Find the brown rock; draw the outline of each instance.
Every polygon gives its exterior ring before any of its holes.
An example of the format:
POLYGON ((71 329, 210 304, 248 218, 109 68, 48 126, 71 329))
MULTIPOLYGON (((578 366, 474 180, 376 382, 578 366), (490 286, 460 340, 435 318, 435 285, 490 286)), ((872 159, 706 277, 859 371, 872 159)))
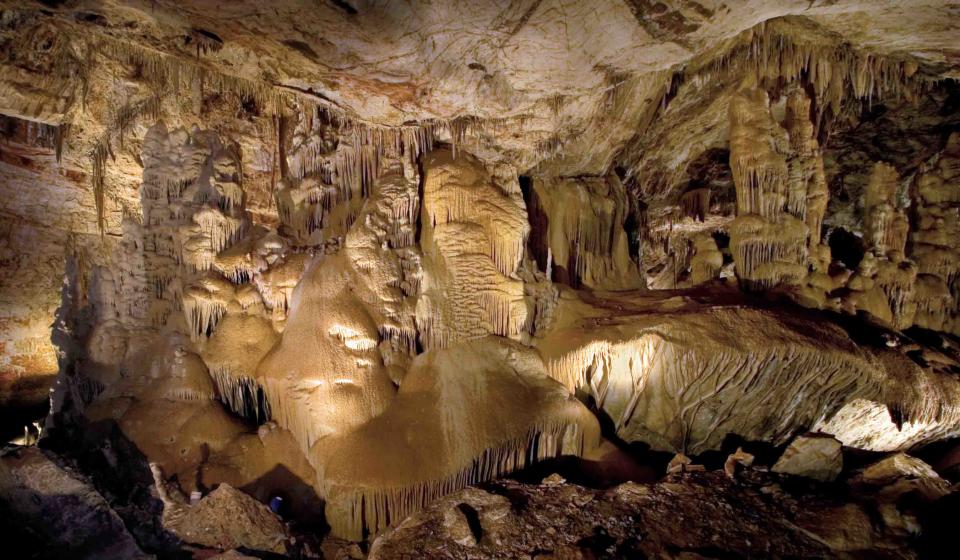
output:
POLYGON ((169 528, 186 542, 224 550, 243 547, 255 550, 282 553, 287 552, 288 531, 283 523, 266 505, 262 504, 240 491, 226 484, 221 484, 218 488, 204 498, 195 506, 188 508, 179 519, 169 528))
POLYGON ((449 538, 460 545, 471 547, 476 546, 482 534, 477 534, 481 532, 476 510, 467 504, 462 503, 448 509, 444 514, 443 525, 447 531, 449 538))
MULTIPOLYGON (((120 560, 153 558, 140 550, 137 543, 128 531, 123 521, 98 491, 81 476, 61 465, 56 457, 36 447, 26 447, 6 451, 0 458, 0 503, 4 517, 0 522, 0 532, 6 536, 7 527, 22 528, 24 533, 42 542, 43 556, 82 559, 114 558, 120 560)), ((16 548, 26 544, 15 535, 13 541, 4 544, 11 547, 2 556, 9 558, 20 558, 16 548)), ((20 550, 25 556, 28 550, 20 550)))
POLYGON ((552 473, 546 477, 542 480, 541 484, 547 486, 558 486, 564 484, 566 481, 562 476, 557 473, 552 473))
POLYGON ((874 530, 869 516, 861 507, 855 504, 846 504, 841 506, 819 511, 815 513, 807 511, 798 522, 800 526, 819 536, 833 549, 837 551, 849 551, 869 549, 873 541, 874 530))
POLYGON ((921 460, 903 453, 897 453, 869 466, 860 473, 851 481, 854 486, 866 486, 880 488, 880 496, 886 499, 893 500, 906 493, 913 492, 928 501, 934 501, 950 493, 949 484, 936 473, 928 464, 921 460))
POLYGON ((727 459, 724 465, 724 470, 727 475, 732 478, 735 476, 738 466, 750 467, 754 461, 754 456, 743 451, 742 448, 738 448, 736 452, 730 455, 727 459))
POLYGON ((818 434, 809 434, 795 439, 786 450, 774 466, 772 470, 779 473, 795 475, 822 481, 833 481, 842 470, 842 444, 831 436, 818 434))
POLYGON ((705 468, 703 465, 693 464, 692 460, 684 454, 678 453, 673 458, 668 465, 667 470, 668 475, 669 474, 691 472, 704 472, 705 468))

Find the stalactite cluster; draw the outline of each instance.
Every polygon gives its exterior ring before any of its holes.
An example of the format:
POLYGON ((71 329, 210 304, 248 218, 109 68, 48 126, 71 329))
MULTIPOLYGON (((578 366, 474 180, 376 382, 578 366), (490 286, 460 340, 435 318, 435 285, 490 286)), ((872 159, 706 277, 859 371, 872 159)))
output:
POLYGON ((806 192, 794 196, 789 192, 787 163, 784 154, 786 141, 777 133, 778 125, 773 121, 768 108, 769 103, 765 91, 758 88, 745 88, 731 101, 730 110, 730 165, 737 191, 737 217, 730 226, 730 242, 738 277, 748 288, 769 289, 782 283, 793 284, 805 276, 809 229, 803 220, 806 216, 806 192))
POLYGON ((547 178, 535 180, 528 198, 528 213, 536 218, 530 219, 533 230, 529 245, 534 257, 541 268, 548 271, 552 280, 576 287, 585 286, 597 289, 622 289, 640 286, 640 277, 635 255, 631 255, 628 236, 624 226, 633 205, 625 188, 614 175, 602 178, 577 179, 547 178))
POLYGON ((910 233, 910 253, 917 266, 917 283, 913 295, 917 305, 915 323, 926 328, 956 333, 960 332, 960 246, 960 214, 958 208, 957 182, 960 177, 960 134, 955 133, 950 136, 944 151, 926 164, 915 178, 911 188, 913 207, 916 216, 917 229, 910 233))

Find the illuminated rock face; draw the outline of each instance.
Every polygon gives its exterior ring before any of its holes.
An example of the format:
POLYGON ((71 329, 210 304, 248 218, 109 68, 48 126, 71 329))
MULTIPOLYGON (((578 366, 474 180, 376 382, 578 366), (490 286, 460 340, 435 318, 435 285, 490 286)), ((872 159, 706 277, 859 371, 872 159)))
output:
POLYGON ((295 486, 297 515, 324 513, 335 534, 356 540, 381 531, 441 496, 558 455, 588 455, 599 442, 597 410, 621 440, 692 455, 718 449, 729 435, 783 446, 799 433, 818 429, 859 450, 892 451, 960 435, 958 353, 940 333, 960 334, 959 132, 951 61, 956 12, 936 2, 917 2, 901 10, 853 1, 826 3, 745 1, 731 7, 670 2, 647 9, 637 3, 560 1, 498 7, 472 2, 372 6, 322 2, 310 11, 283 1, 268 13, 238 1, 214 10, 121 7, 10 8, 0 18, 0 135, 0 404, 43 401, 56 373, 49 430, 80 420, 114 422, 159 471, 157 477, 186 491, 227 483, 262 499, 295 486), (850 147, 849 137, 874 126, 899 149, 865 154, 850 147), (833 241, 841 224, 862 244, 862 254, 833 241), (858 189, 847 189, 838 163, 857 166, 858 189), (919 141, 897 128, 901 121, 927 130, 919 141), (832 133, 849 141, 837 149, 832 133))
POLYGON ((557 329, 536 342, 551 376, 570 388, 588 392, 613 423, 622 440, 644 442, 660 450, 693 454, 718 449, 727 435, 782 444, 798 433, 817 425, 846 444, 870 450, 895 450, 942 438, 945 433, 960 433, 956 406, 960 401, 960 383, 950 375, 928 373, 897 352, 858 346, 840 327, 819 323, 814 316, 785 315, 724 305, 708 305, 683 298, 620 296, 590 307, 568 297, 561 299, 557 329), (890 415, 899 415, 904 429, 897 429, 890 415))

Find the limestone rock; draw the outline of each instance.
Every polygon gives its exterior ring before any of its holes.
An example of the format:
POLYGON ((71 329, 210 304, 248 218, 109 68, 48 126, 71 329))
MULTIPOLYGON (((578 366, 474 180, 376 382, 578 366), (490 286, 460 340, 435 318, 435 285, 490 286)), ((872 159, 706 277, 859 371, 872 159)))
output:
POLYGON ((800 476, 822 481, 833 481, 843 469, 842 444, 830 435, 810 434, 796 438, 787 448, 771 470, 775 472, 800 476))
POLYGON ((366 526, 373 534, 385 529, 388 521, 407 514, 454 490, 523 468, 538 460, 565 455, 581 455, 599 445, 599 427, 596 418, 561 385, 548 376, 542 360, 535 351, 509 339, 491 336, 425 352, 416 358, 389 409, 354 432, 323 439, 311 450, 318 472, 323 472, 327 521, 338 535, 358 539, 366 526), (501 413, 488 414, 492 407, 501 413), (536 442, 531 453, 530 441, 536 442))
MULTIPOLYGON (((57 463, 52 456, 36 447, 7 449, 0 458, 0 506, 4 511, 5 523, 38 540, 35 546, 42 546, 46 554, 82 559, 116 558, 125 560, 154 558, 142 551, 117 514, 91 484, 75 473, 57 463)), ((18 538, 16 542, 7 543, 12 547, 20 545, 31 546, 29 540, 18 538)))
POLYGON ((240 552, 236 550, 229 550, 225 552, 211 557, 210 556, 210 560, 251 560, 257 557, 247 555, 240 552))
POLYGON ((734 478, 739 467, 749 467, 753 464, 755 457, 751 454, 744 452, 742 448, 738 448, 736 452, 728 456, 724 464, 724 471, 729 477, 734 478))
POLYGON ((960 380, 949 373, 922 367, 897 350, 857 343, 844 329, 796 309, 787 314, 741 305, 706 302, 702 299, 653 295, 611 294, 586 302, 563 290, 554 314, 558 317, 553 329, 533 341, 547 363, 549 374, 572 390, 586 390, 614 423, 619 437, 627 441, 642 441, 661 451, 697 453, 720 448, 726 434, 735 433, 749 440, 785 444, 796 433, 814 429, 833 434, 846 445, 871 450, 898 450, 960 433, 960 407, 942 407, 941 402, 960 403, 960 380), (902 430, 894 423, 888 410, 903 410, 902 430))
POLYGON ((856 504, 850 503, 817 511, 815 515, 810 512, 804 512, 804 517, 800 521, 800 525, 823 539, 834 551, 852 551, 868 549, 875 538, 875 531, 870 517, 862 507, 856 504))
POLYGON ((562 476, 557 473, 553 473, 545 477, 541 482, 541 484, 549 486, 554 486, 564 484, 566 481, 562 476))
POLYGON ((893 500, 906 493, 912 493, 927 501, 934 501, 945 496, 950 493, 949 483, 943 479, 925 462, 915 457, 902 453, 896 453, 865 468, 852 479, 851 483, 857 486, 865 486, 879 489, 881 496, 893 500))
POLYGON ((672 458, 667 467, 667 474, 694 472, 702 472, 705 470, 703 465, 694 464, 690 458, 683 454, 678 453, 672 458))
MULTIPOLYGON (((379 532, 434 500, 549 457, 581 454, 596 440, 598 422, 581 402, 592 400, 620 439, 691 456, 720 448, 730 434, 779 445, 808 429, 832 434, 847 447, 894 452, 960 434, 960 349, 941 335, 896 332, 913 325, 945 333, 960 333, 958 181, 960 162, 956 78, 956 2, 614 0, 388 2, 275 0, 267 11, 251 0, 239 0, 208 9, 207 2, 4 2, 0 22, 0 417, 12 406, 43 407, 54 375, 50 428, 114 423, 159 470, 156 483, 171 523, 192 512, 175 496, 226 482, 263 500, 281 493, 294 514, 317 511, 322 495, 333 532, 356 539, 379 532), (767 297, 743 296, 736 285, 767 297)), ((587 535, 522 554, 635 556, 655 552, 627 536, 624 549, 607 550, 614 524, 587 535)), ((461 500, 443 511, 454 545, 477 551, 492 544, 477 507, 461 500)), ((620 496, 662 505, 656 492, 716 498, 688 481, 703 468, 679 459, 670 469, 685 473, 648 492, 621 487, 620 496)), ((554 480, 535 490, 587 511, 607 498, 554 480)), ((770 550, 745 544, 730 555, 825 555, 821 546, 792 548, 774 538, 770 550)), ((712 546, 698 535, 660 536, 688 556, 712 546)), ((738 453, 725 466, 739 485, 755 474, 738 453)), ((879 509, 887 525, 909 535, 914 522, 879 509)), ((901 478, 877 491, 892 494, 920 479, 901 478)), ((861 516, 851 508, 836 514, 862 529, 861 516)), ((687 525, 707 533, 714 520, 687 525)))
POLYGON ((226 484, 221 484, 218 488, 205 497, 195 506, 189 507, 169 528, 186 542, 224 550, 243 547, 258 551, 284 553, 288 550, 289 533, 282 521, 265 505, 226 484))

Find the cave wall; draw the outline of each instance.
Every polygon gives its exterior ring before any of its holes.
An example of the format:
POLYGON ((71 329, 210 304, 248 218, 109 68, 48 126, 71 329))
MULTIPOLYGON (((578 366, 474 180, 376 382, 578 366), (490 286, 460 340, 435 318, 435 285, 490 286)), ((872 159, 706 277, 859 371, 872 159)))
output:
POLYGON ((3 265, 0 269, 0 299, 2 306, 0 321, 0 337, 3 347, 0 368, 3 387, 0 396, 5 413, 16 414, 16 410, 46 405, 49 391, 59 370, 57 340, 58 312, 63 298, 77 297, 84 291, 76 285, 103 256, 103 248, 111 246, 114 240, 100 238, 96 231, 94 205, 83 171, 69 158, 58 161, 56 128, 47 124, 13 117, 3 117, 5 141, 0 149, 0 213, 2 256, 3 265))
MULTIPOLYGON (((4 10, 0 83, 6 120, 2 153, 1 292, 4 381, 59 372, 50 429, 76 422, 111 422, 156 464, 162 478, 189 492, 227 482, 263 498, 291 478, 270 476, 280 468, 308 491, 296 507, 314 512, 322 506, 336 534, 359 540, 442 495, 553 456, 587 454, 597 445, 599 423, 586 404, 612 419, 616 437, 666 451, 695 453, 717 449, 728 434, 780 444, 815 426, 865 450, 900 449, 959 434, 960 392, 949 347, 919 348, 900 331, 913 325, 957 335, 956 207, 958 143, 942 69, 929 51, 878 53, 838 39, 817 16, 777 18, 759 26, 709 25, 687 45, 657 38, 621 4, 562 17, 536 3, 527 14, 505 13, 521 37, 580 14, 590 20, 575 33, 592 37, 601 13, 632 17, 617 24, 627 43, 660 45, 645 66, 604 44, 550 74, 568 48, 532 41, 558 57, 531 71, 555 80, 523 96, 508 75, 476 62, 469 71, 486 73, 469 95, 511 102, 462 114, 463 76, 438 62, 421 75, 443 74, 442 85, 420 94, 438 105, 418 108, 405 88, 354 74, 337 93, 312 90, 308 48, 256 43, 246 29, 230 28, 222 40, 196 45, 166 27, 176 21, 129 12, 142 36, 112 26, 84 38, 87 21, 62 10, 4 10), (918 116, 932 140, 897 157, 855 159, 857 179, 839 167, 861 123, 885 137, 895 132, 868 119, 873 101, 882 98, 907 119, 918 116), (861 234, 866 254, 854 269, 836 261, 823 241, 824 224, 861 234), (837 325, 858 314, 878 323, 865 334, 837 325), (838 174, 864 183, 858 194, 838 174), (792 308, 790 300, 833 315, 792 308), (781 299, 766 308, 757 295, 781 299), (929 90, 941 103, 920 101, 929 90)), ((4 399, 35 399, 41 391, 11 382, 4 399)))

